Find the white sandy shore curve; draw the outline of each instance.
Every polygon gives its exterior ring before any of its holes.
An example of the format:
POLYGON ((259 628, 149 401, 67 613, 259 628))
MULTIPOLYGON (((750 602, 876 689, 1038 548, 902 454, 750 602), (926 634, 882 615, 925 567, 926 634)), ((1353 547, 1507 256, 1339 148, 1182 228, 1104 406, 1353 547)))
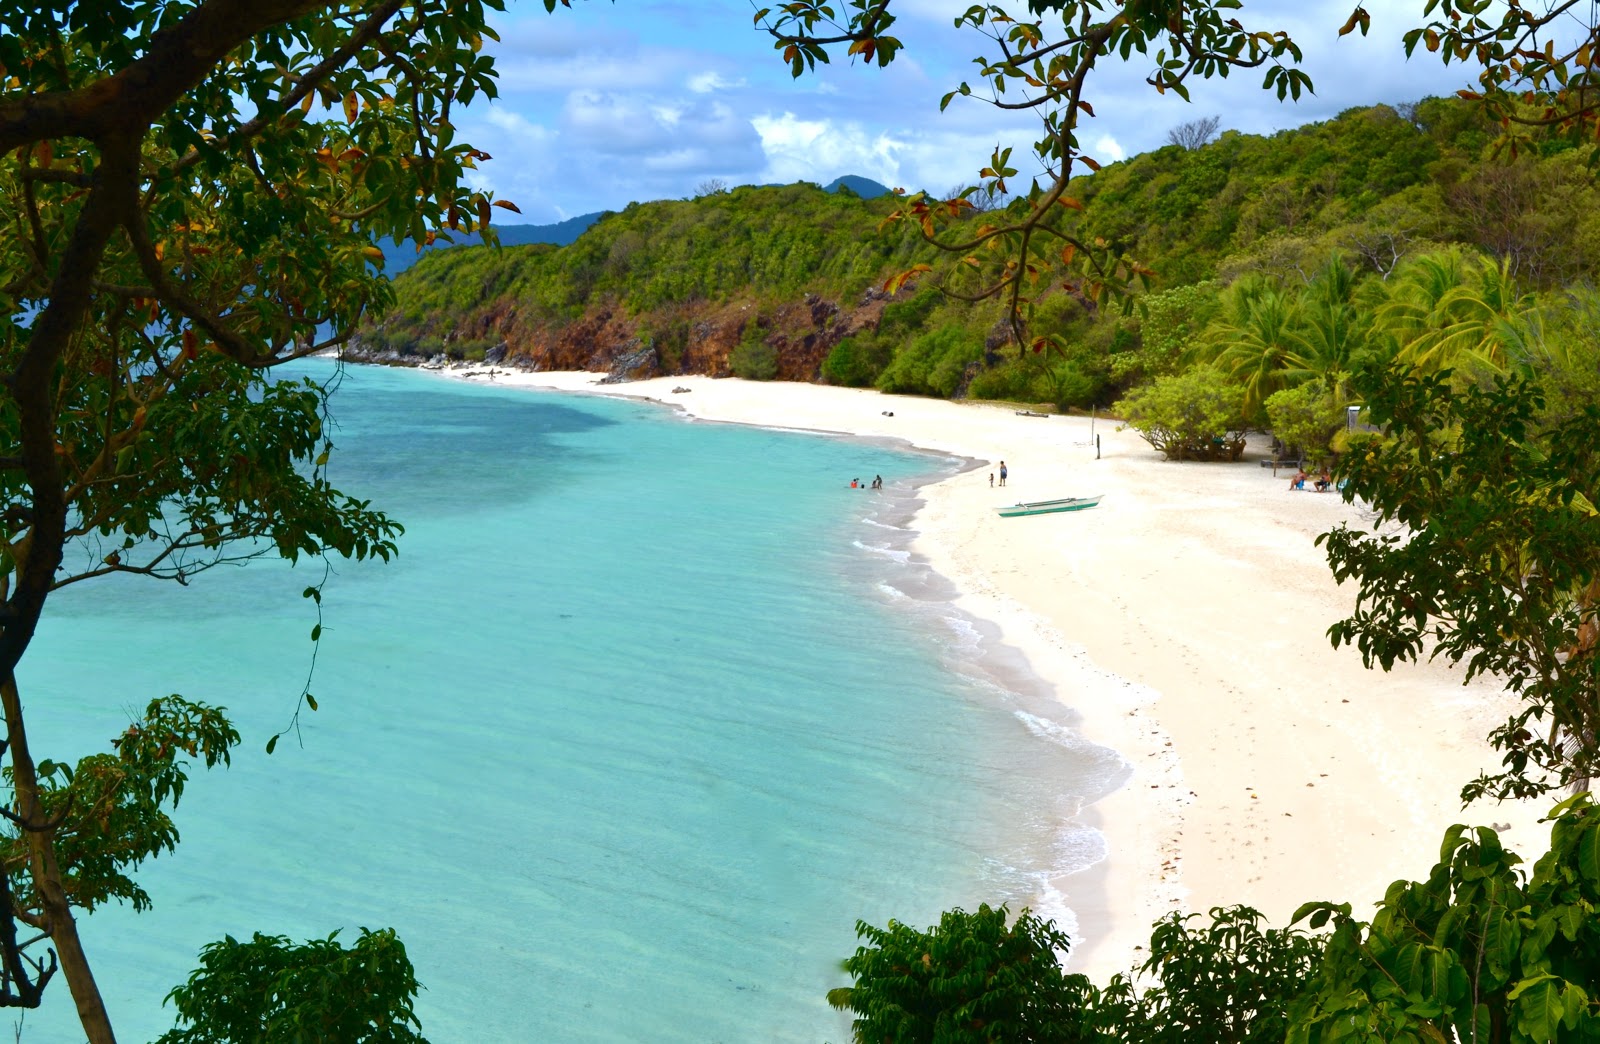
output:
MULTIPOLYGON (((1099 981, 1139 963, 1152 921, 1168 912, 1242 903, 1256 906, 1281 926, 1303 900, 1349 901, 1365 914, 1395 878, 1424 879, 1451 822, 1510 825, 1502 836, 1529 863, 1547 847, 1548 830, 1537 823, 1547 804, 1459 806, 1461 784, 1499 762, 1483 739, 1511 704, 1492 681, 1462 685, 1462 673, 1434 664, 1404 665, 1387 674, 1365 669, 1356 650, 1331 648, 1325 630, 1353 606, 1354 589, 1336 586, 1314 537, 1343 520, 1361 524, 1361 513, 1332 493, 1289 492, 1287 476, 1256 464, 1167 463, 1134 433, 1100 420, 1101 458, 1097 460, 1088 418, 1018 416, 1012 409, 813 385, 679 376, 600 387, 592 373, 528 373, 498 370, 495 384, 657 399, 705 419, 899 439, 918 447, 996 463, 925 487, 913 549, 958 586, 960 609, 992 623, 1081 717, 1085 738, 1120 751, 1133 768, 1130 780, 1085 816, 1105 835, 1109 856, 1098 872, 1055 882, 1084 925, 1070 963, 1099 981), (1000 519, 993 508, 1020 501, 1104 493, 1094 511, 1000 519), (1003 458, 1011 474, 1006 488, 989 488, 989 475, 1003 458)), ((453 370, 451 376, 489 379, 480 368, 453 370)))

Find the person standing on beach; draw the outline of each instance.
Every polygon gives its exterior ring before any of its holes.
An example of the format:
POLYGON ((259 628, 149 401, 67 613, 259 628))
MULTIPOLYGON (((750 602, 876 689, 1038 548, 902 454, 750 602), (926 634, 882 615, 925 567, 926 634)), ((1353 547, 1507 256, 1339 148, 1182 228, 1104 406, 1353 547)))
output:
POLYGON ((1008 470, 1005 463, 1002 459, 999 464, 999 485, 1003 487, 1007 484, 1008 470))
POLYGON ((995 477, 993 471, 989 475, 989 485, 994 488, 995 482, 995 477))

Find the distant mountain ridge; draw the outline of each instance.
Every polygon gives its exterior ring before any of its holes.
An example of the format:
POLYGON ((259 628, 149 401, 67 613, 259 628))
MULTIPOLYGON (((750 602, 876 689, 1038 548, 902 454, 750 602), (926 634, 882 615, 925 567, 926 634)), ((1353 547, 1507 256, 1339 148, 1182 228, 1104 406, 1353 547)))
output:
POLYGON ((842 187, 847 189, 864 199, 872 199, 892 192, 889 188, 872 179, 856 175, 844 175, 837 178, 825 187, 825 191, 836 192, 842 187))
MULTIPOLYGON (((492 226, 503 246, 514 246, 540 244, 563 246, 571 243, 603 216, 605 212, 593 212, 546 225, 517 224, 492 226)), ((415 244, 401 243, 391 238, 380 241, 378 245, 384 254, 385 262, 384 274, 391 278, 411 268, 423 253, 453 246, 473 246, 482 245, 481 235, 475 233, 459 236, 452 244, 440 241, 419 250, 415 244)))

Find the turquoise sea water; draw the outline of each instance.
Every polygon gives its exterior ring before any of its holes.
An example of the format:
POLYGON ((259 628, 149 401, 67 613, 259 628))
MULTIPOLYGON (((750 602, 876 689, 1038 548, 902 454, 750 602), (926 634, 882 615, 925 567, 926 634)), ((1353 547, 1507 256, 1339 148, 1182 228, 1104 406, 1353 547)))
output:
MULTIPOLYGON (((302 939, 361 926, 397 928, 425 986, 417 1010, 432 1041, 845 1041, 848 1023, 823 1002, 855 944, 854 921, 929 923, 947 906, 1050 901, 1044 878, 1094 860, 1099 839, 1069 823, 1083 800, 1105 790, 1118 761, 1056 729, 1070 718, 947 604, 951 591, 905 551, 916 482, 950 473, 960 462, 847 439, 695 422, 651 404, 476 386, 362 367, 346 373, 335 396, 335 483, 384 507, 408 526, 395 564, 338 564, 326 588, 324 637, 312 687, 320 706, 269 758, 261 746, 289 718, 310 662, 312 609, 299 593, 322 569, 265 562, 206 574, 186 589, 117 579, 59 592, 20 675, 39 757, 74 758, 105 746, 152 697, 174 691, 229 707, 245 739, 229 771, 197 772, 176 814, 183 844, 139 873, 156 904, 146 915, 109 907, 87 919, 84 934, 122 1040, 147 1041, 172 1025, 161 997, 191 969, 204 942, 258 930, 302 939), (850 477, 885 476, 885 495, 847 489, 850 477)), ((23 1026, 23 1041, 79 1040, 64 982, 23 1026)))

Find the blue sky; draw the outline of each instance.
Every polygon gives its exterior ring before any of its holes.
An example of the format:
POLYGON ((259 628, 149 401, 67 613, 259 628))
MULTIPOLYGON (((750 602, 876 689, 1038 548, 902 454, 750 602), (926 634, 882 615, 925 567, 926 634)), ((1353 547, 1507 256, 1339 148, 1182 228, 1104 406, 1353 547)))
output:
MULTIPOLYGON (((973 181, 995 146, 1016 146, 1013 163, 1026 174, 1036 122, 1026 115, 1003 113, 975 99, 957 99, 940 115, 938 99, 976 71, 970 62, 987 41, 951 23, 971 0, 895 0, 900 19, 893 31, 906 47, 886 70, 843 60, 794 81, 764 35, 751 28, 755 7, 745 0, 585 0, 548 15, 539 0, 515 0, 497 20, 501 99, 492 104, 475 103, 458 120, 461 136, 495 156, 479 173, 479 183, 519 205, 526 223, 544 223, 642 200, 689 196, 708 178, 736 184, 808 180, 825 183, 842 174, 862 174, 891 186, 940 192, 973 181)), ((1431 55, 1406 62, 1400 40, 1405 29, 1421 23, 1422 0, 1365 0, 1373 21, 1370 37, 1336 35, 1356 0, 1248 0, 1238 16, 1251 28, 1288 30, 1302 47, 1317 95, 1291 104, 1261 90, 1259 70, 1193 86, 1191 104, 1155 94, 1143 81, 1148 65, 1140 59, 1098 67, 1087 94, 1098 114, 1080 135, 1087 153, 1104 162, 1161 146, 1170 127, 1189 119, 1216 114, 1225 128, 1262 133, 1331 117, 1352 106, 1410 100, 1467 86, 1474 70, 1442 65, 1431 55)))

